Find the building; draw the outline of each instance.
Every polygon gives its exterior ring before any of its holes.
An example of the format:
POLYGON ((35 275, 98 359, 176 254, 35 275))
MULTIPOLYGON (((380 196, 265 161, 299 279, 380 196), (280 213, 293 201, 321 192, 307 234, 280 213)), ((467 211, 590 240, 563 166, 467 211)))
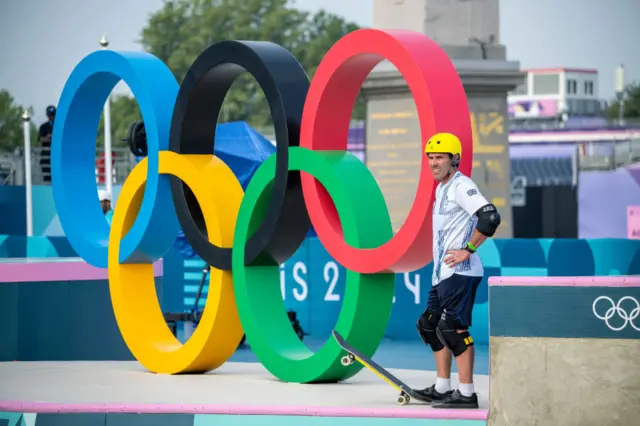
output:
POLYGON ((524 84, 508 94, 509 115, 512 129, 527 127, 543 128, 548 127, 567 127, 602 126, 607 122, 601 115, 605 104, 598 96, 598 74, 596 70, 590 69, 560 68, 547 68, 523 70, 527 73, 524 84))

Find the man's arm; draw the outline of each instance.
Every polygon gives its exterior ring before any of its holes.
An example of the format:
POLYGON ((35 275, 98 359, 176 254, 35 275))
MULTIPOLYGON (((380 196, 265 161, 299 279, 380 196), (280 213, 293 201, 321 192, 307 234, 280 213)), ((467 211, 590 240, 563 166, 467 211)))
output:
POLYGON ((486 239, 494 235, 501 222, 501 218, 497 209, 493 204, 488 202, 474 213, 478 218, 477 225, 469 242, 471 245, 471 249, 475 251, 486 239))
POLYGON ((448 252, 449 256, 444 259, 445 263, 451 267, 465 260, 470 256, 471 252, 475 252, 487 238, 492 237, 500 224, 501 219, 496 207, 485 198, 473 182, 468 181, 458 185, 455 189, 455 202, 471 216, 475 215, 478 218, 477 223, 467 247, 456 250, 452 250, 448 252))
POLYGON ((477 227, 475 230, 474 228, 473 234, 469 242, 473 251, 477 250, 481 245, 488 237, 489 236, 484 235, 478 231, 477 227))

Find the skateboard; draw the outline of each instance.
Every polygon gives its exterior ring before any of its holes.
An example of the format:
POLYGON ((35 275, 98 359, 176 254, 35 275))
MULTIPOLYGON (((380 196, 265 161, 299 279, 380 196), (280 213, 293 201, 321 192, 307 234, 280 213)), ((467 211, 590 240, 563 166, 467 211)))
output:
POLYGON ((341 358, 342 365, 347 366, 352 364, 357 361, 380 377, 401 393, 396 399, 397 405, 405 405, 409 403, 412 397, 421 401, 420 396, 416 394, 415 390, 410 387, 358 350, 349 345, 337 331, 333 329, 332 334, 336 341, 348 354, 341 358))

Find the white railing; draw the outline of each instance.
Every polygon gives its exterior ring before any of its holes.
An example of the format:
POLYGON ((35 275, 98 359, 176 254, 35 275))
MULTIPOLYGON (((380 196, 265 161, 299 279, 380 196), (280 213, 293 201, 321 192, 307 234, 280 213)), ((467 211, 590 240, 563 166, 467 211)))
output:
MULTIPOLYGON (((24 149, 17 149, 12 153, 0 153, 0 185, 25 185, 24 149)), ((49 150, 44 150, 38 146, 31 149, 32 156, 31 159, 31 177, 33 185, 50 185, 51 181, 49 150)), ((128 148, 114 148, 112 151, 114 158, 112 162, 113 184, 122 184, 136 163, 136 158, 128 148)), ((104 157, 104 152, 101 148, 96 150, 95 168, 96 183, 104 183, 105 174, 104 165, 100 160, 104 157)))

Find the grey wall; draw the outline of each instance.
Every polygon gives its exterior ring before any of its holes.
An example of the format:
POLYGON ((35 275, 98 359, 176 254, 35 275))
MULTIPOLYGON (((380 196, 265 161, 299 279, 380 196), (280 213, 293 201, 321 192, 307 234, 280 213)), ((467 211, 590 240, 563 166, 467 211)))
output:
MULTIPOLYGON (((418 182, 421 159, 421 135, 415 103, 410 94, 405 91, 395 90, 388 93, 373 93, 368 96, 366 127, 367 140, 366 149, 366 162, 380 186, 390 211, 394 232, 404 223, 415 197, 418 182)), ((470 91, 467 96, 474 133, 474 156, 472 177, 485 197, 497 206, 502 216, 502 223, 495 238, 511 238, 513 234, 510 192, 510 167, 507 120, 507 107, 505 95, 491 92, 470 91)))
POLYGON ((373 27, 384 29, 408 29, 424 33, 440 44, 451 45, 468 45, 470 38, 477 38, 486 42, 493 35, 495 44, 499 43, 500 35, 499 0, 466 1, 418 0, 374 0, 374 6, 373 27))
POLYGON ((414 201, 417 188, 422 157, 421 146, 421 136, 415 103, 410 94, 373 97, 368 102, 367 108, 366 131, 367 136, 366 151, 366 164, 371 171, 381 189, 390 212, 394 232, 398 231, 406 219, 414 201))
POLYGON ((486 198, 497 206, 502 218, 502 223, 494 238, 512 238, 512 213, 510 195, 510 158, 509 154, 507 106, 505 94, 494 94, 490 92, 472 92, 467 95, 474 133, 474 158, 472 174, 472 178, 486 198))

